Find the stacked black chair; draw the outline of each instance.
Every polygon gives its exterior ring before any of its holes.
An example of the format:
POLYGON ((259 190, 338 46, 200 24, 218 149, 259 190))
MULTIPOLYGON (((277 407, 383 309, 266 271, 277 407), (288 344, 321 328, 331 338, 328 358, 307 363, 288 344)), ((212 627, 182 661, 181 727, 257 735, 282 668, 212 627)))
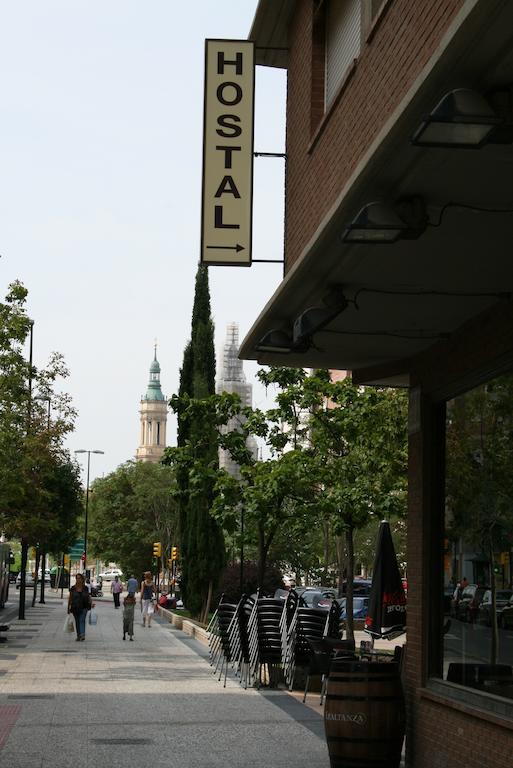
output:
POLYGON ((230 644, 232 655, 232 663, 236 668, 236 674, 240 676, 240 682, 246 689, 250 680, 250 664, 251 658, 250 653, 249 622, 255 603, 255 599, 244 594, 241 598, 238 604, 232 621, 229 628, 230 638, 230 644))
POLYGON ((291 623, 288 636, 285 669, 285 679, 291 691, 293 687, 297 668, 307 668, 310 662, 311 651, 308 640, 320 640, 325 633, 328 616, 327 612, 322 609, 307 607, 300 598, 294 619, 291 623))
POLYGON ((313 675, 321 675, 321 680, 320 705, 322 705, 326 691, 331 664, 334 659, 343 658, 347 660, 357 660, 355 653, 355 640, 347 640, 325 637, 318 643, 311 643, 311 653, 306 682, 303 703, 306 699, 310 677, 313 675))
POLYGON ((281 623, 285 605, 282 599, 262 597, 257 600, 257 622, 258 658, 256 674, 258 688, 262 683, 262 674, 264 666, 267 671, 267 679, 269 686, 273 687, 278 683, 281 675, 282 661, 282 634, 281 623))
MULTIPOLYGON (((208 636, 209 658, 211 666, 217 663, 218 656, 221 651, 221 642, 219 630, 219 624, 218 607, 214 613, 206 629, 208 636)), ((222 603, 224 598, 224 593, 220 599, 220 603, 222 603)))
POLYGON ((228 666, 232 661, 232 645, 231 638, 233 637, 232 626, 232 622, 236 613, 237 605, 235 604, 224 602, 224 594, 218 606, 215 629, 217 630, 211 645, 210 640, 212 636, 212 631, 209 635, 209 646, 211 646, 211 664, 215 664, 214 673, 215 675, 219 669, 219 680, 221 679, 224 669, 224 686, 226 686, 226 681, 228 666))

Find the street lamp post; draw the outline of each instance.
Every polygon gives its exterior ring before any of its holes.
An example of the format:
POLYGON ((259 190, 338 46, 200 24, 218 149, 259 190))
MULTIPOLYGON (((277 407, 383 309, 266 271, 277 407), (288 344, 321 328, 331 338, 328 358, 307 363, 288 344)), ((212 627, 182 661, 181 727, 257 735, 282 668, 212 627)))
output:
MULTIPOLYGON (((39 604, 45 604, 45 577, 46 555, 46 544, 41 551, 41 575, 42 573, 40 592, 40 597, 39 604)), ((50 432, 51 420, 51 398, 47 395, 36 395, 33 399, 38 401, 47 403, 47 427, 48 433, 50 432)), ((35 591, 37 591, 37 576, 35 582, 35 591)))
POLYGON ((91 450, 79 449, 75 450, 75 454, 80 454, 87 453, 87 468, 86 491, 85 519, 84 540, 83 570, 85 575, 87 560, 87 546, 88 524, 88 513, 89 491, 90 463, 90 457, 91 453, 96 454, 104 454, 104 451, 98 450, 91 450))
MULTIPOLYGON (((28 548, 28 541, 26 536, 21 536, 21 568, 20 591, 19 600, 18 619, 25 620, 26 577, 28 548)), ((27 422, 27 435, 30 435, 31 423, 32 395, 33 363, 33 339, 34 321, 29 319, 29 361, 28 384, 28 399, 27 422)))

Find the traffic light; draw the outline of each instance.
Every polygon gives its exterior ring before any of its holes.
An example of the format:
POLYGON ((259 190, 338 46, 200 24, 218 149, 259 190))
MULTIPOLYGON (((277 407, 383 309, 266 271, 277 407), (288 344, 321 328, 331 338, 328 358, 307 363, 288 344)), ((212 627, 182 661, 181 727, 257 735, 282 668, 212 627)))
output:
POLYGON ((175 545, 171 550, 171 561, 176 561, 178 558, 178 549, 175 545))
POLYGON ((161 543, 156 541, 153 545, 153 556, 156 557, 160 557, 162 548, 161 547, 161 543))

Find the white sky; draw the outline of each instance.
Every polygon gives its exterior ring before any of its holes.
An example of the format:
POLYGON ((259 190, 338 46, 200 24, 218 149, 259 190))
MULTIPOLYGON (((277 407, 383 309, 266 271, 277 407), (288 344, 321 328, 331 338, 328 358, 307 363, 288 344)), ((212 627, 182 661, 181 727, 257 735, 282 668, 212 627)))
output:
MULTIPOLYGON (((91 456, 91 478, 109 472, 134 455, 139 439, 139 399, 146 389, 156 336, 163 390, 167 397, 176 391, 184 345, 189 337, 195 273, 199 256, 201 189, 204 38, 247 38, 258 0, 197 0, 189 3, 163 0, 0 0, 0 94, 1 116, 0 161, 0 290, 3 297, 10 282, 18 277, 29 290, 28 314, 34 319, 34 364, 43 365, 52 350, 63 352, 72 374, 65 387, 72 395, 80 417, 68 447, 105 450, 105 456, 91 456)), ((224 340, 227 322, 238 321, 242 339, 281 279, 281 264, 256 264, 251 268, 210 268, 210 282, 217 351, 224 340)), ((255 159, 253 257, 283 258, 283 159, 255 159)), ((284 152, 285 72, 257 67, 255 150, 284 152)), ((170 416, 168 443, 175 444, 175 422, 170 416)), ((255 385, 254 402, 264 404, 264 391, 255 385)), ((245 362, 246 373, 250 381, 258 366, 245 362)))

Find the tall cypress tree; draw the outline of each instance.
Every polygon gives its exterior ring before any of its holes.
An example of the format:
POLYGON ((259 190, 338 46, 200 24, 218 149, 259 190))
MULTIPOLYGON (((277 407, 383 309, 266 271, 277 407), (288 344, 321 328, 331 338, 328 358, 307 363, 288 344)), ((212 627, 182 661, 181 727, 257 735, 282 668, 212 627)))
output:
MULTIPOLYGON (((182 558, 182 573, 185 589, 186 604, 193 614, 205 620, 208 612, 212 591, 216 586, 225 560, 224 540, 221 529, 210 513, 213 497, 212 484, 205 475, 199 485, 195 483, 193 489, 188 472, 184 469, 178 479, 181 491, 180 518, 180 538, 182 558)), ((191 338, 185 349, 182 368, 180 374, 180 395, 188 394, 191 398, 203 398, 215 393, 215 370, 214 327, 211 316, 210 299, 207 268, 200 265, 196 274, 195 295, 192 317, 191 338)), ((188 444, 196 460, 217 469, 218 458, 214 424, 207 424, 202 420, 190 420, 178 419, 178 446, 183 447, 188 444)))
MULTIPOLYGON (((179 465, 176 469, 176 476, 178 492, 178 539, 180 547, 180 555, 182 576, 181 583, 181 588, 183 599, 187 605, 188 561, 188 530, 187 526, 188 518, 187 514, 188 508, 188 472, 186 468, 179 465)), ((184 350, 182 367, 180 370, 179 397, 192 394, 193 386, 193 367, 192 344, 189 340, 184 350)), ((177 448, 183 448, 187 445, 189 438, 188 423, 178 413, 177 436, 177 448)), ((165 457, 162 462, 166 463, 165 457)))

